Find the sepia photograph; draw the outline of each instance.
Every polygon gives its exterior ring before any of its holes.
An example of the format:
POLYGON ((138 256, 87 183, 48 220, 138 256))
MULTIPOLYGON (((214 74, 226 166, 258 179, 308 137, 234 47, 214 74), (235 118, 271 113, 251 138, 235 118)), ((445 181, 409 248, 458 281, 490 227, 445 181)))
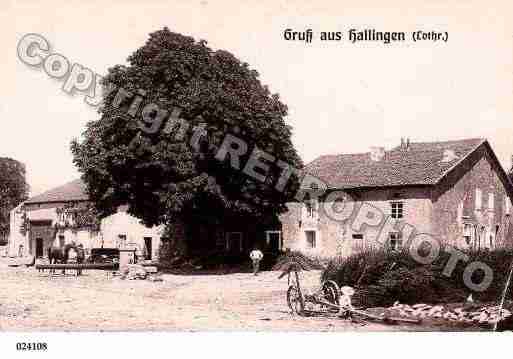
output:
POLYGON ((513 8, 507 1, 428 1, 356 2, 165 0, 66 1, 4 0, 0 14, 2 54, 0 116, 0 345, 7 356, 31 352, 65 358, 80 345, 79 355, 139 357, 169 353, 165 342, 177 345, 174 355, 228 357, 281 355, 308 357, 331 355, 383 355, 383 347, 412 346, 437 338, 455 351, 479 342, 484 354, 506 347, 513 329, 513 8), (226 351, 208 352, 213 345, 224 346, 226 351))

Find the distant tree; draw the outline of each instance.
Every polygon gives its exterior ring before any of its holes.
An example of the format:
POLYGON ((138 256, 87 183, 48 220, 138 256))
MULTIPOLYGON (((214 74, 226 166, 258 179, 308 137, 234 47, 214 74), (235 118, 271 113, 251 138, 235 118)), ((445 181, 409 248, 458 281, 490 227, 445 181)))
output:
MULTIPOLYGON (((151 33, 145 45, 129 56, 127 66, 119 65, 110 68, 104 79, 104 87, 115 86, 115 91, 105 92, 99 119, 88 123, 82 139, 73 141, 71 147, 75 162, 88 186, 90 196, 101 216, 110 215, 120 204, 129 204, 129 212, 142 220, 146 225, 167 224, 178 218, 186 223, 194 223, 195 216, 210 216, 222 219, 229 215, 245 215, 256 219, 281 213, 294 193, 294 184, 278 192, 274 187, 282 170, 276 165, 272 166, 264 182, 253 180, 241 170, 255 145, 288 165, 300 168, 302 163, 291 141, 291 128, 285 122, 287 107, 259 81, 259 74, 229 52, 222 50, 213 51, 206 43, 165 29, 151 33), (151 112, 149 122, 140 119, 141 110, 147 103, 155 103, 170 113, 176 108, 181 108, 180 117, 190 124, 185 136, 176 136, 176 132, 162 131, 166 121, 162 123, 159 131, 150 136, 141 132, 141 126, 153 125, 159 115, 157 110, 151 112), (229 160, 219 162, 215 157, 226 134, 237 135, 249 144, 247 154, 241 156, 241 169, 231 168, 229 160), (192 149, 189 142, 194 126, 204 125, 207 135, 202 137, 198 147, 192 149), (144 96, 137 115, 128 113, 135 108, 137 93, 144 96), (130 93, 118 104, 120 87, 130 93)), ((294 174, 290 183, 298 183, 294 174)))
POLYGON ((13 209, 28 197, 28 187, 25 176, 25 166, 21 163, 15 160, 8 158, 0 158, 0 241, 6 238, 9 232, 9 227, 10 221, 9 212, 13 209))

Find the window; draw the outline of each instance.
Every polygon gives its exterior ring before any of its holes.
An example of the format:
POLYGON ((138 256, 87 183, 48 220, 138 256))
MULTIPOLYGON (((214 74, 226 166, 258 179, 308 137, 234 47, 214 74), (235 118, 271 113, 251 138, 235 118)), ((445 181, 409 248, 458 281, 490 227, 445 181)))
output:
POLYGON ((489 193, 488 200, 488 208, 491 212, 492 211, 494 210, 494 195, 493 193, 489 193))
POLYGON ((65 243, 65 236, 63 235, 59 235, 59 245, 61 248, 64 247, 65 243))
POLYGON ((403 202, 392 202, 391 205, 391 217, 395 219, 399 219, 403 218, 403 202))
POLYGON ((506 215, 510 215, 511 209, 511 202, 508 196, 506 195, 504 198, 504 211, 506 215))
POLYGON ((466 244, 469 245, 472 243, 473 237, 473 228, 472 224, 465 223, 467 224, 464 224, 463 232, 463 236, 466 244))
POLYGON ((458 205, 457 210, 457 221, 460 222, 463 220, 463 210, 464 204, 462 200, 458 205))
POLYGON ((153 246, 152 245, 152 237, 144 237, 144 251, 145 259, 150 260, 152 259, 153 246))
POLYGON ((225 248, 226 246, 226 235, 223 231, 219 230, 218 230, 216 234, 215 233, 216 247, 219 249, 225 248))
POLYGON ((126 245, 127 236, 123 234, 119 234, 121 235, 118 235, 118 240, 117 247, 120 248, 124 248, 126 245))
POLYGON ((363 234, 357 233, 356 233, 352 235, 352 238, 355 240, 363 240, 363 234))
POLYGON ((389 245, 391 250, 394 251, 400 251, 402 248, 403 242, 402 238, 402 234, 399 232, 391 232, 389 236, 389 245))
POLYGON ((485 226, 481 226, 477 248, 478 249, 484 248, 486 245, 486 228, 485 226))
POLYGON ((494 237, 493 230, 491 227, 487 227, 485 228, 487 229, 483 228, 482 243, 482 248, 487 249, 489 249, 493 247, 494 237))
POLYGON ((496 225, 495 228, 490 228, 489 239, 489 248, 494 248, 495 244, 496 233, 497 234, 499 230, 499 225, 496 225))
POLYGON ((306 239, 307 244, 308 248, 316 248, 316 232, 314 231, 305 231, 306 239))
POLYGON ((237 251, 242 252, 243 249, 242 232, 227 232, 226 235, 226 250, 233 251, 237 251))
POLYGON ((313 199, 312 199, 305 201, 305 214, 307 218, 315 218, 317 215, 317 201, 313 199))
POLYGON ((476 210, 480 210, 482 205, 482 194, 480 189, 478 188, 476 188, 475 195, 475 208, 476 210))

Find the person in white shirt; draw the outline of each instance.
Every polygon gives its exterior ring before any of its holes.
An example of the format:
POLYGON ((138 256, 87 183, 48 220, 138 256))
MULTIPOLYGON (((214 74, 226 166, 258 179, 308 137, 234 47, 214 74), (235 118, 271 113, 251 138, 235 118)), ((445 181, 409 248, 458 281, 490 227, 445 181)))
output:
POLYGON ((263 253, 257 248, 254 248, 250 253, 250 257, 252 261, 253 269, 253 274, 256 276, 259 270, 259 264, 263 257, 263 253))

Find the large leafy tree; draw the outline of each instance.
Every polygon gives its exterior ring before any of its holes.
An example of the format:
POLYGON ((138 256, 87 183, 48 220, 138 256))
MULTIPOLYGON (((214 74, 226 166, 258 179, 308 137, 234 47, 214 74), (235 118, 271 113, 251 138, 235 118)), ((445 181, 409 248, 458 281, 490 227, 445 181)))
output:
POLYGON ((0 240, 5 239, 9 231, 9 212, 13 209, 28 197, 28 187, 25 176, 25 166, 21 163, 15 160, 8 158, 0 158, 0 240))
MULTIPOLYGON (((259 74, 229 52, 209 48, 206 42, 172 32, 165 28, 151 34, 145 45, 128 57, 128 64, 111 67, 104 79, 104 88, 115 89, 104 93, 99 119, 88 123, 82 139, 73 141, 72 146, 74 161, 89 189, 90 196, 101 216, 110 215, 118 205, 128 204, 130 213, 141 219, 146 225, 169 224, 178 219, 186 223, 194 222, 195 216, 209 216, 221 219, 234 215, 257 219, 276 215, 286 209, 285 204, 294 194, 297 178, 294 174, 283 192, 274 188, 282 169, 275 164, 278 159, 297 168, 301 167, 301 161, 291 142, 291 129, 285 122, 287 107, 259 81, 259 74), (151 135, 141 130, 147 123, 141 120, 141 107, 153 102, 170 113, 179 108, 181 118, 190 124, 184 136, 177 136, 176 130, 164 131, 165 122, 151 135), (241 171, 255 146, 277 158, 266 174, 266 181, 257 181, 241 171), (216 156, 224 138, 229 134, 241 138, 248 146, 247 154, 240 156, 241 168, 232 168, 229 160, 219 161, 216 156), (196 126, 204 126, 205 133, 197 146, 191 146, 190 139, 196 126), (133 111, 138 94, 145 94, 137 115, 133 111), (123 89, 128 95, 119 97, 119 89, 123 89)), ((154 110, 151 114, 155 120, 160 113, 154 110)))

